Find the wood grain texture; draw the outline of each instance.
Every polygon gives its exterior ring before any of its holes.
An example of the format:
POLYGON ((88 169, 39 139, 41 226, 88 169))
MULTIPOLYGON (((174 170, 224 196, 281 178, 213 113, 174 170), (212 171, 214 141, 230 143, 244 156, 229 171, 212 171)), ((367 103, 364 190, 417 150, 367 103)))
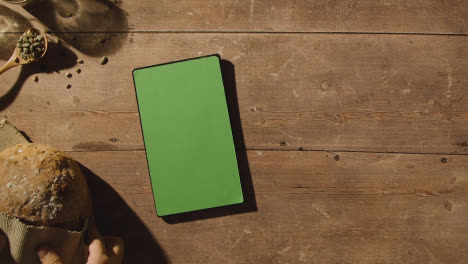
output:
MULTIPOLYGON (((467 183, 465 167, 468 157, 453 155, 446 156, 432 155, 311 152, 260 151, 249 151, 248 155, 259 211, 171 225, 156 217, 143 151, 70 152, 75 158, 114 187, 150 230, 172 263, 364 263, 464 263, 468 256, 464 249, 467 245, 468 228, 465 220, 467 216, 467 183)), ((142 263, 154 263, 154 259, 142 263)))
POLYGON ((29 138, 31 142, 52 145, 62 150, 87 151, 112 150, 123 150, 144 149, 138 112, 119 112, 85 111, 55 112, 43 112, 15 113, 8 115, 8 119, 20 130, 24 132, 29 138))
POLYGON ((466 167, 468 156, 468 42, 468 6, 465 0, 444 1, 300 0, 291 1, 273 0, 102 1, 78 0, 55 6, 49 1, 48 8, 28 10, 0 2, 0 40, 0 64, 9 58, 19 32, 31 26, 53 30, 50 56, 41 63, 14 69, 0 76, 0 112, 35 142, 53 145, 68 152, 83 164, 95 197, 97 221, 102 233, 123 236, 127 243, 127 263, 134 263, 288 263, 386 264, 397 263, 466 263, 468 240, 468 187, 466 167), (134 68, 207 55, 216 53, 233 64, 240 115, 253 185, 257 211, 240 213, 231 207, 215 209, 218 213, 200 212, 199 219, 172 224, 157 217, 148 172, 131 72, 134 68), (109 56, 108 65, 99 65, 100 56, 109 56), (64 77, 67 72, 73 73, 73 78, 64 77))
POLYGON ((143 34, 115 35, 126 39, 122 49, 110 57, 109 64, 101 66, 98 58, 83 55, 77 56, 84 59, 85 63, 72 65, 58 72, 39 73, 39 82, 35 83, 32 79, 40 67, 16 69, 7 76, 0 76, 6 87, 11 87, 18 75, 24 83, 11 103, 2 113, 11 116, 14 123, 28 124, 27 130, 45 142, 66 150, 86 141, 85 137, 94 137, 93 141, 108 141, 110 129, 118 131, 118 119, 125 116, 123 129, 127 131, 125 136, 134 141, 123 145, 115 144, 120 149, 134 149, 142 146, 138 122, 137 107, 131 71, 138 67, 216 53, 234 65, 238 99, 247 149, 272 149, 295 150, 300 149, 427 153, 467 153, 468 137, 467 99, 468 71, 468 44, 465 36, 357 35, 211 34, 167 34, 143 34), (49 124, 60 127, 62 133, 51 138, 22 118, 32 119, 46 117, 50 112, 49 124), (112 121, 108 129, 95 129, 91 126, 76 127, 77 122, 86 122, 88 117, 91 125, 105 118, 112 121), (71 79, 64 77, 67 70, 74 73, 71 79), (80 75, 73 71, 78 68, 83 69, 80 75), (67 83, 73 84, 71 89, 64 88, 67 83), (93 113, 105 112, 100 116, 93 113))
MULTIPOLYGON (((452 34, 468 32, 467 18, 468 8, 464 0, 449 1, 428 0, 430 1, 408 0, 393 1, 353 0, 349 1, 331 0, 320 0, 316 1, 306 0, 287 1, 279 0, 251 0, 231 1, 227 0, 211 1, 198 0, 182 1, 152 1, 148 0, 130 1, 123 1, 119 4, 110 4, 117 1, 107 1, 80 0, 73 4, 66 5, 58 2, 40 10, 34 8, 29 11, 53 29, 61 31, 222 31, 311 32, 390 32, 452 34), (72 14, 71 18, 65 15, 72 14)), ((27 17, 32 16, 20 10, 18 12, 27 17)))

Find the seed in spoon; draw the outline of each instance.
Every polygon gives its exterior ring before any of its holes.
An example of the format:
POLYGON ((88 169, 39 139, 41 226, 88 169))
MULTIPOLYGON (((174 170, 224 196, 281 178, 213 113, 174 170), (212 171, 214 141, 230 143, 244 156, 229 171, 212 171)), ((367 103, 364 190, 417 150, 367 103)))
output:
POLYGON ((34 78, 34 82, 38 82, 39 78, 38 80, 38 76, 35 76, 34 78))
POLYGON ((25 61, 29 62, 34 61, 40 58, 43 54, 45 50, 45 40, 43 36, 39 33, 38 33, 33 30, 28 30, 20 37, 18 42, 17 47, 20 53, 20 57, 24 59, 25 61))

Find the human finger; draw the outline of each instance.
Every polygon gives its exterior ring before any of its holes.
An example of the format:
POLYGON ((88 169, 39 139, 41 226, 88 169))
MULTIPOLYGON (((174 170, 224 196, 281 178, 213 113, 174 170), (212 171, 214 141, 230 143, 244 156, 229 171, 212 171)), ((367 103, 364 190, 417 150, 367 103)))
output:
POLYGON ((42 264, 63 264, 63 263, 60 258, 59 254, 50 248, 45 246, 43 246, 38 249, 38 255, 40 260, 42 264))
POLYGON ((109 258, 107 254, 107 250, 105 245, 102 239, 94 239, 90 244, 88 248, 89 248, 89 255, 87 264, 104 264, 108 262, 109 258))
POLYGON ((113 254, 116 258, 121 259, 122 259, 124 254, 125 248, 124 241, 123 239, 119 237, 109 236, 104 236, 103 239, 109 253, 113 254))

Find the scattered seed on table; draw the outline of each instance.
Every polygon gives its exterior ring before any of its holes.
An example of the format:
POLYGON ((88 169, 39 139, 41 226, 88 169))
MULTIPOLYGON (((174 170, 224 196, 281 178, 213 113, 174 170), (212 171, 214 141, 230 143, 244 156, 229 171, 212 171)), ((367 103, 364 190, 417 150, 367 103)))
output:
POLYGON ((38 82, 39 78, 38 80, 38 76, 35 76, 34 78, 34 82, 38 82))
POLYGON ((100 61, 100 64, 103 65, 107 64, 108 62, 108 58, 106 57, 102 57, 100 61))
POLYGON ((69 71, 67 74, 66 72, 66 77, 71 78, 72 76, 72 75, 69 71))
POLYGON ((67 84, 66 88, 69 89, 72 87, 71 84, 67 84))
POLYGON ((78 68, 76 71, 79 75, 81 73, 81 69, 78 68))
POLYGON ((82 64, 84 63, 84 61, 80 59, 81 60, 77 60, 77 63, 82 64))

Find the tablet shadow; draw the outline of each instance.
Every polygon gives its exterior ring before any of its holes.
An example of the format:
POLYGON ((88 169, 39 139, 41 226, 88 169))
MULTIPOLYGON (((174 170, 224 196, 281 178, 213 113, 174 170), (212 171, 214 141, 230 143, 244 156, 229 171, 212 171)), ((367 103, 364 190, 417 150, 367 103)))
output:
POLYGON ((143 264, 162 263, 160 264, 169 263, 162 249, 153 237, 150 231, 136 214, 127 204, 115 191, 112 187, 105 182, 87 168, 80 164, 81 169, 86 177, 90 188, 93 201, 94 215, 96 224, 101 234, 106 235, 118 236, 123 238, 125 242, 125 250, 124 263, 139 263, 143 264))
POLYGON ((170 224, 174 224, 224 216, 253 212, 257 211, 257 207, 255 195, 245 144, 240 116, 235 78, 235 66, 229 61, 225 60, 221 60, 221 68, 225 92, 234 142, 242 189, 243 190, 244 202, 240 204, 231 205, 178 214, 166 216, 162 217, 164 221, 170 224))

